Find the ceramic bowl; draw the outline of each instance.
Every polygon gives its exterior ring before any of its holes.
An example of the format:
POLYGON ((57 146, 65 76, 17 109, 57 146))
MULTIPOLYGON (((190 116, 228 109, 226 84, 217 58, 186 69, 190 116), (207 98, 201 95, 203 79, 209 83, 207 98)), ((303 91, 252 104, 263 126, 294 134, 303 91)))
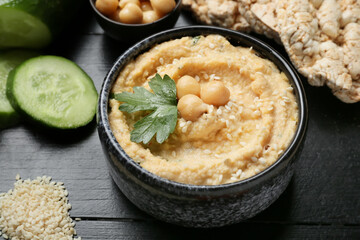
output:
POLYGON ((152 36, 140 42, 132 47, 117 59, 105 78, 100 94, 98 105, 97 120, 98 132, 112 178, 127 198, 139 208, 151 215, 164 221, 188 227, 217 227, 236 223, 252 217, 265 209, 273 203, 286 188, 294 172, 295 163, 299 158, 306 133, 308 116, 307 109, 307 103, 303 88, 298 76, 292 66, 278 53, 271 47, 251 36, 241 33, 216 27, 192 26, 165 31, 152 36), (299 109, 299 124, 292 142, 281 157, 273 165, 254 176, 244 180, 232 183, 212 186, 183 184, 162 178, 144 169, 127 155, 115 138, 110 128, 108 118, 108 106, 110 90, 119 73, 126 64, 137 56, 156 44, 173 39, 189 36, 207 35, 210 34, 219 34, 226 37, 232 44, 247 47, 252 47, 263 57, 269 59, 276 64, 281 71, 285 73, 294 89, 299 109))
POLYGON ((101 27, 107 35, 116 40, 123 42, 134 42, 138 40, 142 39, 150 35, 173 27, 177 21, 179 17, 180 13, 181 0, 176 0, 176 5, 174 9, 169 13, 165 16, 158 20, 154 22, 146 24, 126 24, 122 23, 112 20, 101 13, 96 9, 95 4, 95 0, 89 0, 95 15, 95 17, 101 27))

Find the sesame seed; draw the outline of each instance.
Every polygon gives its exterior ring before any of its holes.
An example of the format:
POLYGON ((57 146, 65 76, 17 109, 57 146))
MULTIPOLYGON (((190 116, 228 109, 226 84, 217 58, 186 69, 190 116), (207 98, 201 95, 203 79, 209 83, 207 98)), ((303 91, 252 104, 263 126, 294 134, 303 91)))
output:
POLYGON ((217 114, 220 115, 222 114, 222 111, 219 107, 217 110, 217 114))
POLYGON ((215 81, 216 80, 219 80, 222 79, 218 76, 214 76, 215 81))
POLYGON ((283 150, 279 150, 281 151, 278 151, 278 155, 281 155, 283 152, 283 150))
POLYGON ((206 154, 211 154, 211 150, 207 149, 206 148, 203 152, 206 154))
POLYGON ((179 125, 182 129, 186 124, 186 122, 180 122, 179 125))
POLYGON ((283 101, 280 101, 280 105, 285 106, 287 104, 283 101))
POLYGON ((209 47, 212 49, 216 47, 215 46, 213 43, 209 43, 209 47))
POLYGON ((286 87, 286 90, 291 91, 293 91, 293 88, 292 87, 288 87, 287 89, 286 87))
POLYGON ((278 90, 275 90, 273 93, 273 95, 277 95, 279 93, 278 90))
POLYGON ((164 64, 164 59, 163 58, 159 58, 159 60, 160 64, 164 64))
POLYGON ((219 182, 221 182, 223 178, 223 175, 220 175, 219 178, 219 182))
POLYGON ((231 110, 231 108, 227 105, 225 105, 225 107, 227 110, 231 110))
POLYGON ((242 173, 242 169, 240 169, 236 172, 236 176, 240 176, 242 173))
POLYGON ((232 138, 231 134, 227 133, 227 137, 230 141, 232 138))
POLYGON ((187 126, 183 127, 181 131, 183 132, 181 133, 185 133, 187 130, 187 126))
POLYGON ((234 177, 229 178, 233 181, 237 181, 238 179, 235 177, 234 177))
POLYGON ((206 73, 204 73, 204 77, 205 79, 209 79, 209 75, 206 73))
POLYGON ((254 162, 257 162, 258 160, 258 158, 257 158, 253 156, 252 158, 251 156, 251 160, 254 162))
POLYGON ((256 167, 254 171, 256 172, 254 173, 259 173, 261 171, 257 168, 256 167))
POLYGON ((244 107, 240 106, 238 112, 239 110, 240 115, 243 111, 243 108, 244 107))
POLYGON ((233 120, 237 119, 236 118, 234 115, 230 115, 230 117, 229 118, 233 120))
POLYGON ((243 57, 242 55, 241 60, 245 61, 246 59, 244 55, 243 57))
POLYGON ((195 80, 199 82, 200 80, 200 78, 197 74, 195 77, 195 80))
POLYGON ((274 109, 274 108, 272 106, 267 109, 270 111, 274 109))
POLYGON ((226 120, 225 123, 226 123, 226 127, 229 127, 229 120, 226 120))
POLYGON ((261 116, 261 112, 259 110, 255 110, 257 111, 254 111, 254 114, 259 116, 260 114, 261 116))
POLYGON ((258 159, 261 164, 265 164, 266 162, 265 158, 262 157, 258 159))
POLYGON ((240 142, 240 145, 244 147, 245 145, 246 147, 246 142, 240 142))
POLYGON ((249 51, 252 51, 253 49, 252 45, 249 49, 249 51))

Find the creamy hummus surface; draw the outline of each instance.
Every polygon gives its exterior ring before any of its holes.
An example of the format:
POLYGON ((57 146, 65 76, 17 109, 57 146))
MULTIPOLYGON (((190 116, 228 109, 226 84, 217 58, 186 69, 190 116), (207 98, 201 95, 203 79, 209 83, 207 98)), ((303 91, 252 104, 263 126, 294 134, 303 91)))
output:
POLYGON ((133 86, 143 86, 149 90, 148 82, 157 72, 162 76, 167 73, 175 82, 184 75, 190 75, 202 85, 210 81, 222 81, 230 91, 230 100, 223 106, 207 105, 207 111, 195 121, 187 121, 179 116, 175 130, 164 143, 160 144, 153 139, 150 143, 146 145, 130 142, 130 136, 134 123, 141 118, 143 113, 126 113, 119 110, 120 102, 111 98, 109 118, 111 128, 117 140, 129 156, 147 170, 164 178, 183 183, 199 185, 215 185, 233 182, 248 178, 262 171, 274 163, 282 154, 290 143, 296 131, 298 122, 298 106, 292 88, 286 76, 270 61, 257 56, 252 49, 232 46, 224 37, 217 35, 195 37, 186 37, 162 43, 154 47, 131 62, 123 69, 113 87, 112 92, 132 91, 133 86))

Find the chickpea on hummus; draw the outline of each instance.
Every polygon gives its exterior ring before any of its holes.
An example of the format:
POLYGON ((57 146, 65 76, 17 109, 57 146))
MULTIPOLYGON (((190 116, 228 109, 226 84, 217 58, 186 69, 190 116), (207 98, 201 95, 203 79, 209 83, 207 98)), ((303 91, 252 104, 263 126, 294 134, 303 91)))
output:
POLYGON ((213 185, 229 183, 251 177, 273 164, 285 150, 292 140, 298 125, 298 106, 291 86, 286 76, 270 61, 257 56, 252 49, 232 46, 224 37, 217 35, 211 35, 204 37, 185 37, 159 44, 129 63, 121 72, 112 89, 113 93, 131 91, 134 86, 142 86, 149 90, 148 80, 157 73, 163 76, 168 75, 177 83, 178 105, 179 114, 175 130, 164 143, 160 144, 153 140, 146 145, 130 141, 130 134, 136 121, 145 115, 139 112, 130 114, 119 110, 120 102, 114 99, 110 99, 110 108, 109 118, 111 129, 121 146, 131 158, 147 170, 164 178, 183 183, 199 185, 213 185), (201 106, 190 112, 190 118, 181 110, 180 101, 190 94, 196 98, 194 104, 190 101, 190 105, 201 106), (191 87, 181 87, 180 79, 189 78, 191 87), (213 95, 206 93, 209 86, 216 90, 213 95))

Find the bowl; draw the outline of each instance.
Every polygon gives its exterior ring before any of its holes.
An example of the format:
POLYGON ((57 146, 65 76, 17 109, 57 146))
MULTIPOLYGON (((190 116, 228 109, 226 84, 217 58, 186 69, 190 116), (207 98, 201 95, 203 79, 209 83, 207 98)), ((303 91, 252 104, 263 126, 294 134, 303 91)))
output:
POLYGON ((111 175, 116 184, 128 199, 140 209, 161 220, 182 226, 207 228, 212 227, 218 227, 236 223, 252 217, 265 209, 273 203, 286 188, 293 174, 296 161, 299 159, 306 133, 308 117, 307 108, 307 103, 303 87, 293 67, 278 53, 271 47, 251 36, 238 32, 217 27, 201 26, 192 26, 168 30, 151 36, 133 46, 118 58, 106 76, 100 93, 97 112, 97 123, 98 133, 111 175), (162 178, 144 169, 127 155, 115 138, 110 128, 108 114, 109 92, 119 73, 128 62, 158 43, 187 36, 209 35, 207 34, 219 34, 226 37, 232 44, 247 47, 251 47, 259 54, 275 63, 280 70, 286 74, 294 90, 299 110, 299 121, 293 140, 280 158, 268 168, 254 176, 237 182, 219 185, 194 185, 179 183, 162 178))
POLYGON ((95 4, 95 0, 90 0, 90 4, 94 12, 96 20, 107 35, 116 40, 123 42, 134 42, 138 40, 142 39, 150 35, 173 27, 177 21, 179 17, 180 13, 181 0, 176 0, 176 5, 174 9, 169 13, 163 17, 151 23, 145 24, 126 24, 122 23, 112 20, 101 13, 96 9, 95 4))

